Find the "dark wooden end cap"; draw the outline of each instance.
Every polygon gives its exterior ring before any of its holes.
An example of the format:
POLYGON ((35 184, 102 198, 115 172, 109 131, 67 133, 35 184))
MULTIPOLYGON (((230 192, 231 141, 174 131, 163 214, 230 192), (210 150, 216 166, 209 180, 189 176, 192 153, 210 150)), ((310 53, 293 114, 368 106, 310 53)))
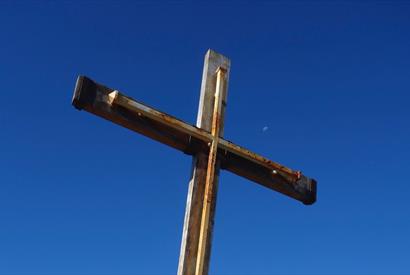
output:
POLYGON ((303 204, 307 205, 311 205, 315 203, 316 202, 317 192, 317 181, 314 179, 309 179, 309 184, 308 188, 310 192, 308 197, 304 202, 303 200, 303 204))
POLYGON ((92 105, 96 97, 97 91, 97 87, 96 83, 89 78, 85 76, 78 76, 73 96, 72 100, 72 104, 76 109, 81 110, 87 106, 88 105, 92 105))

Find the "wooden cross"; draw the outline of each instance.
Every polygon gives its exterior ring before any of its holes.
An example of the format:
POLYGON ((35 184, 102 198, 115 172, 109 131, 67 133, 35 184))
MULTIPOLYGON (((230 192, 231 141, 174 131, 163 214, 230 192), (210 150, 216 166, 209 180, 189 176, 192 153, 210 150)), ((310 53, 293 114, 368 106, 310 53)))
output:
POLYGON ((265 158, 244 148, 223 139, 223 124, 227 95, 227 88, 230 66, 229 59, 209 49, 205 57, 198 114, 196 126, 190 125, 169 115, 154 109, 122 94, 118 91, 99 84, 84 76, 78 76, 72 103, 79 110, 83 109, 118 124, 193 156, 193 164, 188 194, 178 270, 178 275, 197 275, 208 274, 209 264, 219 172, 220 168, 227 170, 302 202, 307 205, 315 203, 316 197, 316 181, 305 176, 300 171, 295 171, 265 158))

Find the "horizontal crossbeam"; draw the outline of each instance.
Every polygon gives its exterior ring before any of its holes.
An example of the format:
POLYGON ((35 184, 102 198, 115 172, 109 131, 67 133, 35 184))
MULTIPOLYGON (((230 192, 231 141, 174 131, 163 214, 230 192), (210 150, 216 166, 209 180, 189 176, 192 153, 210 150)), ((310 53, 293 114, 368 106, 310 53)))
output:
MULTIPOLYGON (((192 155, 200 152, 208 153, 210 144, 212 144, 213 137, 209 132, 191 125, 150 107, 122 94, 118 91, 97 83, 84 76, 78 76, 72 103, 77 109, 82 109, 118 124, 170 146, 187 154, 192 155)), ((234 173, 307 204, 313 204, 316 199, 316 181, 305 176, 298 171, 295 171, 232 143, 224 139, 220 138, 218 142, 217 156, 221 163, 221 168, 234 173)))

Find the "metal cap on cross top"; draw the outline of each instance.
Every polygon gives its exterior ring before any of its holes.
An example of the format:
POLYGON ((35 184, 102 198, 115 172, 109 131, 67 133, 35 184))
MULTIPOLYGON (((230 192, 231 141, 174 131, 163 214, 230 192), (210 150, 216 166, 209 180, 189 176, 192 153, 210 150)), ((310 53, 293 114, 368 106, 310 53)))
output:
POLYGON ((192 156, 193 164, 190 179, 178 270, 178 274, 208 274, 209 264, 219 172, 221 168, 248 179, 297 200, 307 205, 313 204, 316 200, 316 181, 303 175, 300 171, 293 170, 244 148, 228 141, 223 138, 224 115, 226 105, 230 66, 229 59, 209 49, 205 57, 197 121, 196 127, 121 94, 118 90, 110 88, 96 82, 85 76, 78 76, 72 101, 73 106, 80 110, 85 110, 192 156))

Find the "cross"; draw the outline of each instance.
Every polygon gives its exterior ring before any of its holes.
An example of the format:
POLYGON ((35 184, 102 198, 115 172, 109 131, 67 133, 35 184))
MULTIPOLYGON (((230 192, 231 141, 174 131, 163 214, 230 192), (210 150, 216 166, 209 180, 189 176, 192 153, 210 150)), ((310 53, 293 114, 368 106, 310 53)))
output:
POLYGON ((121 93, 117 90, 106 87, 84 76, 78 77, 72 101, 73 106, 80 110, 85 110, 150 138, 158 141, 192 156, 193 161, 186 208, 178 269, 178 275, 199 275, 208 274, 217 193, 219 170, 224 169, 295 199, 307 205, 313 204, 316 200, 316 181, 305 176, 299 171, 293 170, 270 160, 233 143, 223 139, 224 115, 227 97, 227 89, 230 67, 230 60, 212 50, 208 50, 205 57, 197 121, 196 126, 191 125, 139 102, 121 93))

